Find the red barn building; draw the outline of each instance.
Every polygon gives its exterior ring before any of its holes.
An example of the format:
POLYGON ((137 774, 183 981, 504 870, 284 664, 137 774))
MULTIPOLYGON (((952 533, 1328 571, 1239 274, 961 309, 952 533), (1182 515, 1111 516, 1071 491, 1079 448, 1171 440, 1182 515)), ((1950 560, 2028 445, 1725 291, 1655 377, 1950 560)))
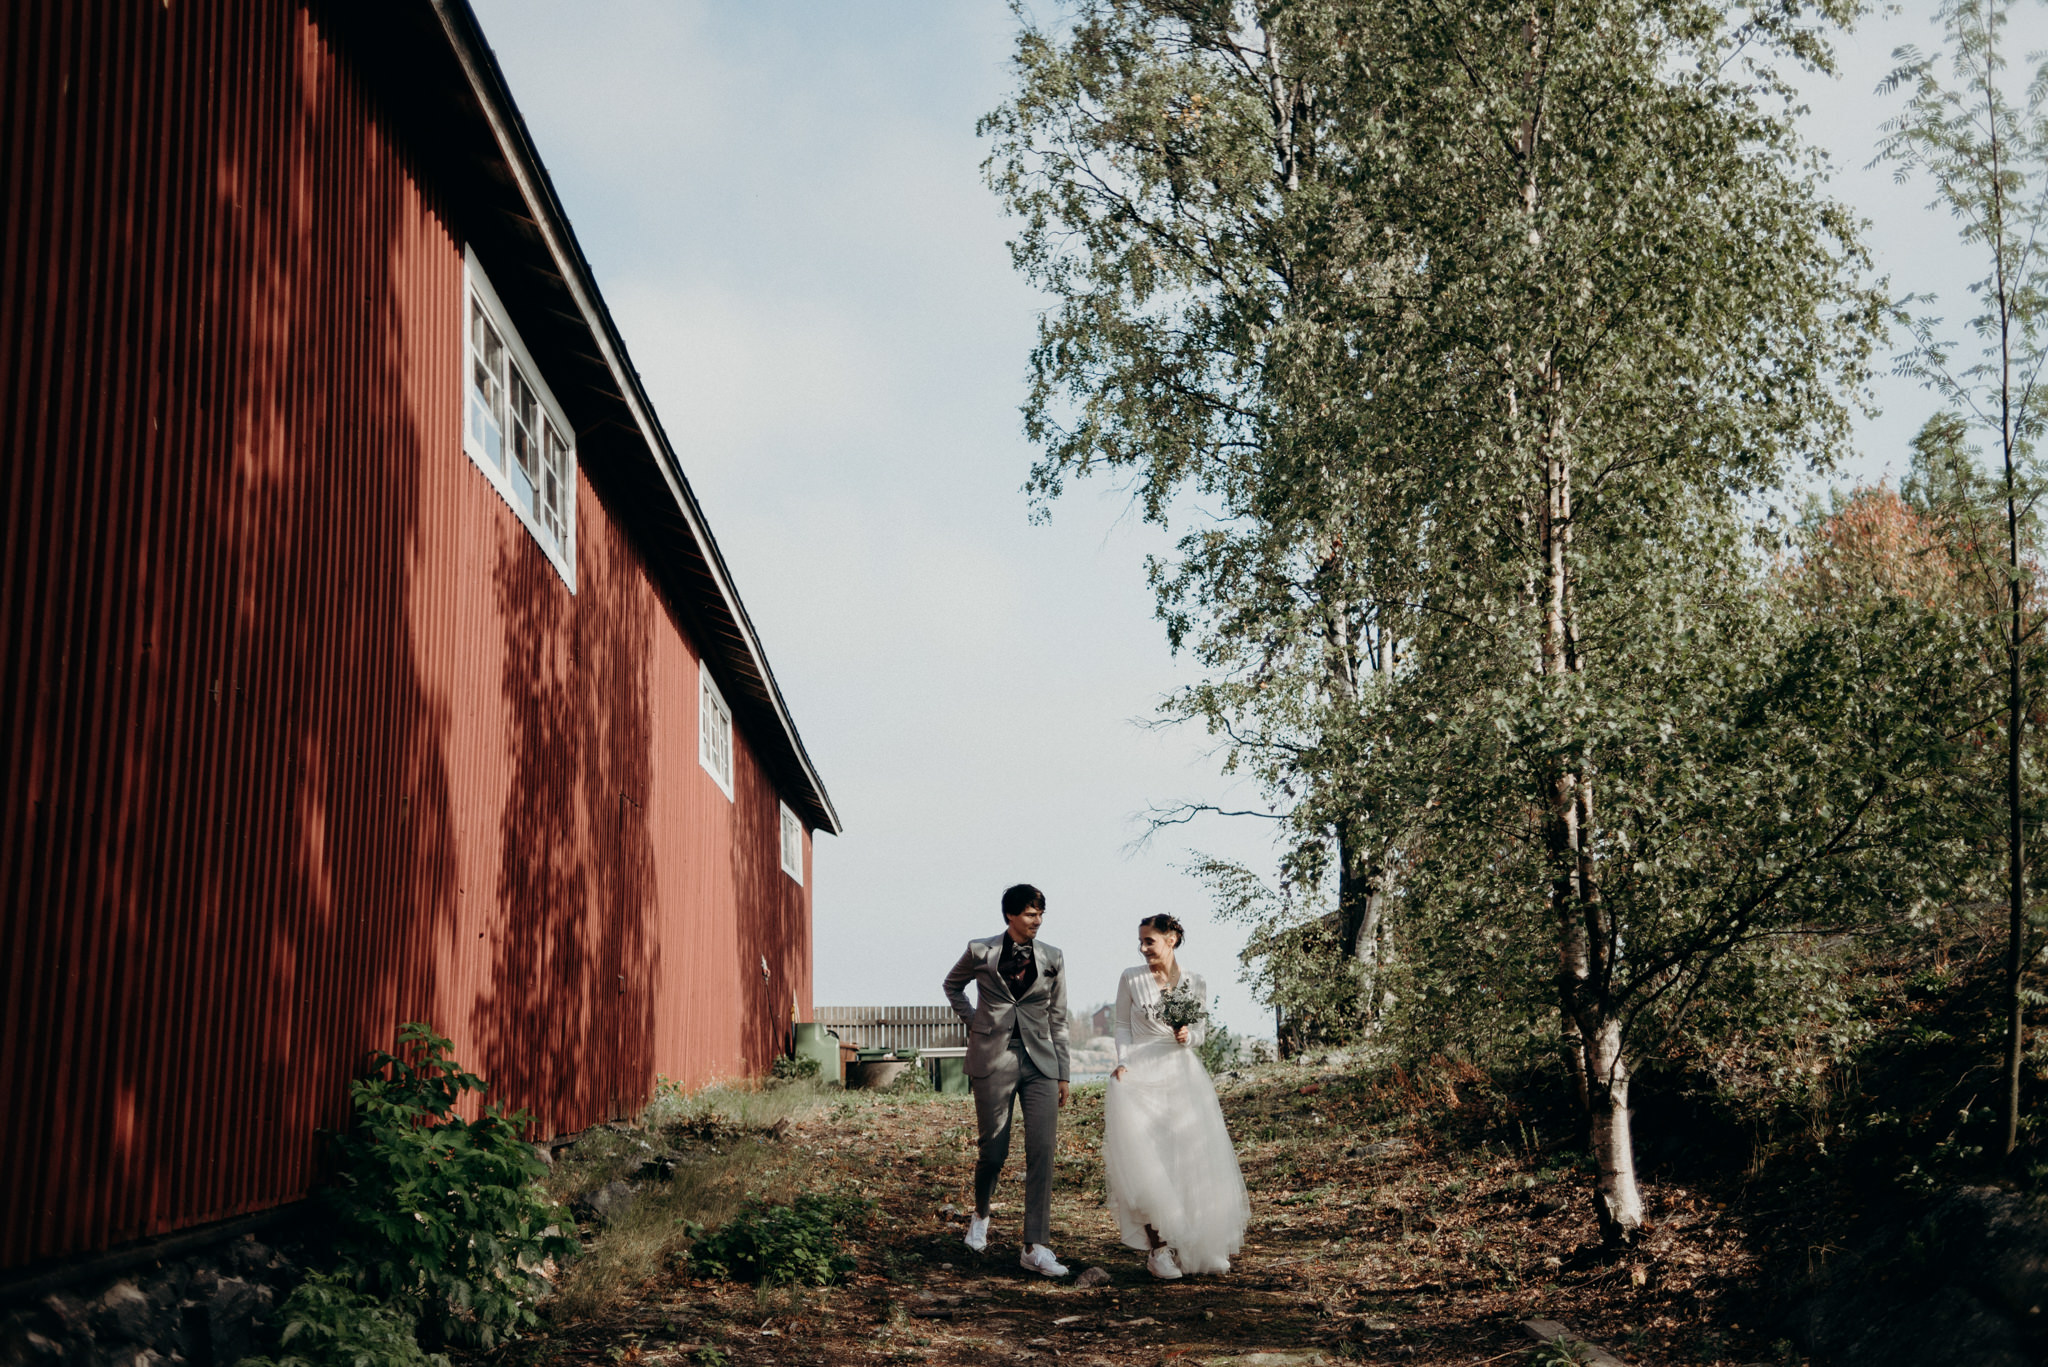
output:
POLYGON ((306 1194, 315 1175, 316 1129, 343 1120, 346 1080, 406 1020, 432 1022, 503 1098, 558 1134, 636 1110, 662 1074, 686 1086, 763 1071, 811 1003, 811 832, 840 829, 671 443, 646 396, 488 47, 464 0, 85 0, 0 6, 0 853, 0 1270, 271 1208, 306 1194))

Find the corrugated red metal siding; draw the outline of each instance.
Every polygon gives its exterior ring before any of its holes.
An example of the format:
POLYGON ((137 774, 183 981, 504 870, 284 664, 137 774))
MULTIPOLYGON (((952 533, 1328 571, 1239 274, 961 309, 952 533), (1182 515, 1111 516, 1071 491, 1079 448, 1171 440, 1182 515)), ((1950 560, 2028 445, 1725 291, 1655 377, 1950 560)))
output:
POLYGON ((314 1127, 341 1121, 346 1078, 404 1019, 432 1020, 501 1094, 559 1132, 632 1109, 659 1071, 688 1084, 766 1067, 795 1000, 808 1013, 810 893, 778 870, 775 795, 741 738, 734 803, 696 765, 696 656, 587 480, 579 486, 579 594, 572 597, 460 449, 461 249, 451 216, 312 16, 286 0, 166 5, 107 2, 0 7, 0 532, 0 1268, 263 1208, 304 1193, 313 1177, 314 1127))

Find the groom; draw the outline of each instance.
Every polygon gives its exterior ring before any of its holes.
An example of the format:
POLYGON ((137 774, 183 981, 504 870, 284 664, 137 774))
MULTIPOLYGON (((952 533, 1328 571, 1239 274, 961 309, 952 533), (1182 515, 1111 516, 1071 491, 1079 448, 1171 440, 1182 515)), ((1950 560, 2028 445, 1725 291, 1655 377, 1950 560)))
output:
POLYGON ((944 981, 946 997, 969 1030, 966 1066, 976 1102, 980 1153, 975 1172, 975 1211, 965 1240, 976 1253, 986 1248, 992 1190, 1009 1153, 1013 1102, 1021 1100, 1025 1131, 1026 1167, 1022 1267, 1054 1278, 1068 1274, 1047 1245, 1058 1109, 1067 1103, 1069 1088, 1069 1043, 1062 953, 1037 939, 1045 909, 1044 894, 1027 883, 1006 889, 1002 902, 1006 933, 972 941, 944 981), (978 1004, 971 1008, 964 987, 976 983, 978 1004))

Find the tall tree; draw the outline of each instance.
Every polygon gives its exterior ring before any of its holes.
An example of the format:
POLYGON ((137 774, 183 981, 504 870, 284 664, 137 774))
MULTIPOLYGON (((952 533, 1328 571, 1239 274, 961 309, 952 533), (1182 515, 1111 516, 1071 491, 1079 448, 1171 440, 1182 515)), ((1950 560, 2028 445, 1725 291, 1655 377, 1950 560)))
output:
MULTIPOLYGON (((1843 430, 1838 383, 1859 373, 1868 311, 1853 289, 1855 249, 1841 214, 1816 196, 1769 58, 1818 58, 1798 8, 1765 9, 1740 24, 1714 4, 1534 4, 1495 9, 1399 3, 1347 11, 1369 23, 1341 101, 1361 192, 1423 267, 1398 286, 1410 309, 1366 314, 1358 330, 1415 337, 1395 350, 1434 357, 1409 407, 1436 419, 1408 441, 1428 508, 1430 628, 1417 662, 1436 679, 1498 679, 1497 721, 1533 704, 1544 726, 1502 759, 1529 783, 1515 797, 1537 809, 1565 1035, 1599 1167, 1601 1220, 1610 1238, 1626 1239, 1642 1220, 1628 1119, 1626 928, 1599 868, 1605 831, 1591 758, 1605 684, 1589 675, 1621 664, 1641 547, 1675 539, 1664 525, 1721 516, 1738 499, 1775 483, 1791 460, 1822 461, 1843 430)), ((1361 426, 1385 427, 1385 394, 1359 407, 1361 426)))
POLYGON ((1885 125, 1880 157, 1894 163, 1902 181, 1917 172, 1933 180, 1937 204, 1951 210, 1964 243, 1980 251, 1984 274, 1971 288, 1981 302, 1964 343, 1943 335, 1938 318, 1913 319, 1914 346, 1899 367, 1933 389, 1974 427, 1991 435, 1998 460, 2004 531, 2005 772, 2007 949, 2002 1152, 2009 1157, 2017 1147, 2026 1038, 2024 975, 2028 959, 2028 823, 2034 785, 2026 772, 2028 715, 2036 681, 2029 665, 2039 621, 2029 621, 2032 569, 2021 552, 2038 480, 2033 454, 2042 419, 2042 367, 2048 360, 2048 242, 2048 127, 2041 118, 2048 68, 2037 76, 2023 104, 2010 96, 2004 42, 2013 7, 2009 0, 1946 0, 1937 13, 1946 40, 1941 55, 1903 48, 1882 92, 1908 91, 1905 111, 1885 125))
POLYGON ((1151 573, 1171 643, 1201 659, 1209 677, 1171 705, 1225 738, 1228 765, 1252 768, 1294 828, 1294 868, 1309 880, 1333 873, 1347 959, 1367 970, 1378 952, 1377 918, 1389 869, 1385 849, 1364 847, 1352 804, 1300 805, 1325 770, 1316 759, 1326 728, 1385 680, 1394 666, 1402 533, 1384 514, 1371 466, 1326 419, 1329 387, 1372 382, 1373 363, 1331 356, 1312 301, 1330 280, 1365 263, 1332 240, 1350 228, 1330 178, 1324 93, 1336 12, 1317 3, 1262 12, 1224 2, 1083 4, 1064 33, 1024 25, 1017 48, 1018 95, 981 125, 993 143, 988 179, 1025 223, 1013 247, 1018 265, 1056 297, 1034 350, 1025 430, 1044 451, 1028 486, 1041 501, 1056 497, 1069 477, 1105 467, 1132 479, 1146 517, 1164 524, 1198 504, 1207 515, 1151 573))
MULTIPOLYGON (((1161 582, 1198 593, 1203 628, 1232 659, 1266 659, 1284 623, 1318 620, 1339 603, 1390 647, 1387 675, 1370 693, 1332 689, 1273 777, 1301 781, 1296 818, 1327 823, 1365 851, 1430 847, 1440 869, 1523 868, 1542 893, 1565 1035, 1598 1161, 1599 1215, 1609 1238, 1628 1239, 1644 1218, 1629 1133, 1627 1028, 1660 978, 1636 970, 1661 908, 1655 861, 1604 869, 1620 838, 1595 783, 1634 782, 1627 819, 1642 819, 1659 779, 1632 679, 1631 649, 1656 647, 1682 594, 1640 595, 1646 573, 1683 584, 1683 553, 1728 558, 1733 513, 1797 461, 1821 462, 1845 429, 1840 387, 1859 378, 1873 316, 1846 218, 1817 195, 1774 62, 1823 62, 1814 22, 1848 8, 1778 0, 1737 18, 1697 0, 1594 0, 1484 8, 1417 0, 1307 0, 1268 7, 1203 0, 1094 0, 1062 36, 1025 28, 1018 97, 990 118, 992 179, 1024 221, 1016 258, 1057 300, 1042 329, 1025 421, 1043 449, 1038 490, 1102 464, 1134 475, 1148 515, 1167 521, 1183 500, 1209 500, 1222 540, 1306 586, 1334 552, 1346 573, 1293 618, 1238 615, 1243 585, 1187 551, 1161 582)), ((1728 906, 1745 906, 1734 934, 1796 903, 1767 877, 1746 896, 1695 898, 1707 919, 1671 939, 1674 982, 1723 951, 1728 906)), ((1224 705, 1272 718, 1254 669, 1224 705)))

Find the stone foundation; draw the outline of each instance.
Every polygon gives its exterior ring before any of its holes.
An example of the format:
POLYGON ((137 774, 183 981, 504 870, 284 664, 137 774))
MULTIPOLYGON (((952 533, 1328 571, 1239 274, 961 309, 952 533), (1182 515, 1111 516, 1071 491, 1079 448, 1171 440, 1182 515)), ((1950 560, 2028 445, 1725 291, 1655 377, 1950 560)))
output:
POLYGON ((106 1274, 34 1296, 0 1302, 0 1367, 39 1367, 50 1363, 81 1367, 154 1367, 177 1363, 193 1367, 228 1367, 265 1346, 265 1318, 301 1275, 297 1260, 248 1232, 225 1242, 106 1274))

